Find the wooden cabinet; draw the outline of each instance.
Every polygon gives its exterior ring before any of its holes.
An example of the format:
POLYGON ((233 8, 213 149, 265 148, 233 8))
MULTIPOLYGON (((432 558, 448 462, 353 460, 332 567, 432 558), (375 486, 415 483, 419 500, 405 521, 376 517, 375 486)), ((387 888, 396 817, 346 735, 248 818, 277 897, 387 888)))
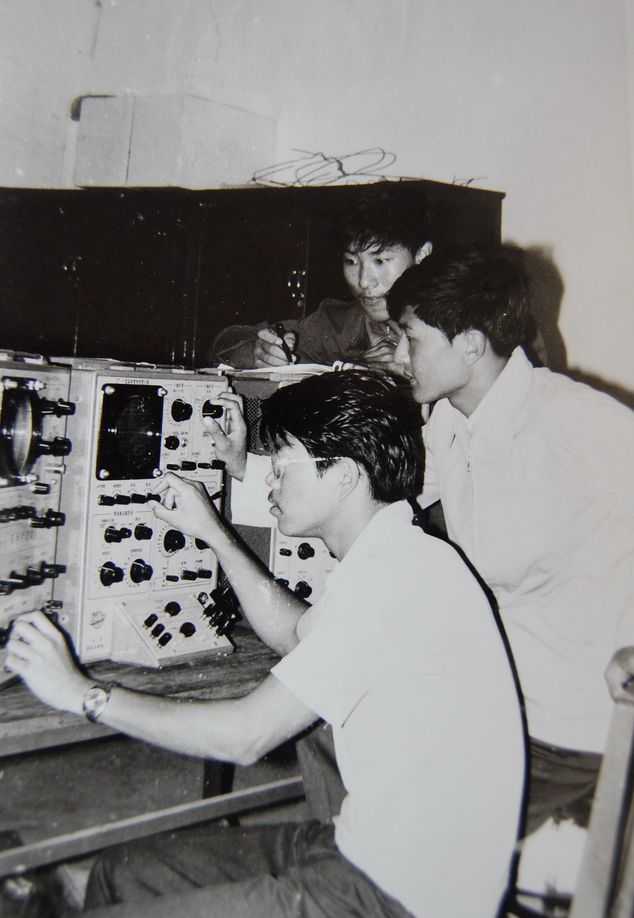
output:
POLYGON ((363 186, 288 188, 250 188, 195 191, 172 189, 0 190, 0 307, 2 314, 1 347, 58 356, 102 356, 170 365, 207 366, 211 343, 218 331, 228 324, 254 322, 310 313, 324 296, 347 297, 336 230, 359 194, 405 195, 413 208, 420 207, 421 220, 431 213, 433 242, 437 248, 456 242, 490 244, 500 240, 502 193, 421 180, 363 186))

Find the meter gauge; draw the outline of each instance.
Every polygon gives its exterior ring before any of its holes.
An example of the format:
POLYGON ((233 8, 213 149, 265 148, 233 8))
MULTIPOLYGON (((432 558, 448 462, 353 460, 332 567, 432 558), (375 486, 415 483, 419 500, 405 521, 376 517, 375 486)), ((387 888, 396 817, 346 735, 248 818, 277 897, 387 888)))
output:
POLYGON ((60 417, 74 413, 74 404, 60 400, 53 402, 38 396, 36 390, 43 387, 33 379, 3 377, 0 383, 0 474, 5 484, 23 483, 38 458, 43 455, 56 456, 67 456, 71 450, 71 442, 67 438, 57 436, 50 440, 44 440, 42 434, 43 417, 49 415, 60 417))
POLYGON ((4 377, 0 391, 2 402, 0 413, 0 475, 11 483, 29 473, 39 454, 37 445, 41 439, 41 415, 37 408, 38 397, 33 391, 24 387, 19 380, 4 377))

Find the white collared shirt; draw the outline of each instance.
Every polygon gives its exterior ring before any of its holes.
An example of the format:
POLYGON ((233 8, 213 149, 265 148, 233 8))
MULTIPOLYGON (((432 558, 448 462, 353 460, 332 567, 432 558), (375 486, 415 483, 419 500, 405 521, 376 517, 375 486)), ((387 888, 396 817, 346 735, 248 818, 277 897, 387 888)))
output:
POLYGON ((516 661, 526 701, 530 735, 544 742, 577 750, 603 751, 612 705, 603 673, 615 648, 634 643, 634 415, 614 399, 547 369, 532 367, 519 347, 474 413, 468 419, 445 399, 437 403, 423 431, 426 449, 425 484, 420 500, 422 507, 441 499, 450 538, 461 547, 495 594, 516 661))
POLYGON ((487 918, 495 913, 508 878, 509 864, 516 837, 524 772, 524 745, 519 705, 506 652, 490 606, 470 570, 452 547, 412 525, 412 510, 406 502, 399 502, 379 510, 329 577, 322 598, 301 617, 298 627, 299 645, 271 671, 288 689, 333 726, 337 762, 347 793, 336 821, 336 841, 341 853, 416 915, 453 918, 458 915, 487 918))

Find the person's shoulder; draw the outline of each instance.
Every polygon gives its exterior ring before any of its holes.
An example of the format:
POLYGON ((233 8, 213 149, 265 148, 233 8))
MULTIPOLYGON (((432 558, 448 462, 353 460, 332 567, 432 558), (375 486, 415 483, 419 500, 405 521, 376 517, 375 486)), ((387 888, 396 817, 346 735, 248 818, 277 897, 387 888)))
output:
POLYGON ((576 417, 580 415, 589 421, 594 417, 602 416, 626 425, 631 425, 634 420, 634 414, 632 410, 612 396, 582 381, 577 380, 563 373, 553 371, 547 368, 540 367, 532 369, 533 381, 531 396, 537 407, 544 413, 565 418, 571 415, 576 417))

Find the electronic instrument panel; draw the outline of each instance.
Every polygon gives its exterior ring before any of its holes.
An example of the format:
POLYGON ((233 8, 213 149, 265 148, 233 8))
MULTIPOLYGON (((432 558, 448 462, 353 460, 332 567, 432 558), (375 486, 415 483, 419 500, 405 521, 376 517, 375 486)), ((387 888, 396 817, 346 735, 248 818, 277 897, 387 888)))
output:
POLYGON ((57 533, 66 520, 61 507, 61 482, 72 445, 66 435, 67 421, 74 411, 74 405, 69 400, 70 372, 68 367, 52 367, 41 357, 2 352, 0 356, 0 680, 6 680, 2 666, 2 652, 12 621, 21 613, 41 609, 55 615, 57 605, 53 599, 53 587, 57 579, 66 575, 66 565, 57 555, 57 533))
POLYGON ((223 409, 214 399, 228 387, 224 376, 199 376, 192 372, 113 364, 106 361, 76 361, 72 362, 70 396, 77 409, 67 425, 75 456, 64 477, 62 500, 68 524, 59 533, 59 554, 67 559, 68 575, 54 590, 54 599, 63 606, 63 618, 82 661, 105 659, 156 666, 177 662, 201 653, 228 652, 232 649, 213 597, 218 595, 218 562, 210 547, 157 520, 152 510, 158 478, 168 469, 203 484, 217 508, 221 509, 224 473, 201 423, 204 414, 222 421, 223 409))
MULTIPOLYGON (((260 403, 282 383, 273 376, 186 370, 96 359, 46 358, 0 351, 0 685, 9 678, 2 671, 2 650, 14 619, 26 611, 43 610, 67 630, 82 663, 107 659, 157 668, 198 656, 230 653, 234 647, 227 633, 241 613, 210 546, 161 522, 153 513, 158 478, 169 469, 204 485, 219 513, 231 515, 230 501, 225 501, 225 474, 201 422, 205 414, 225 423, 218 395, 230 388, 242 395, 253 450, 264 452, 258 436, 260 403)), ((328 573, 337 562, 319 539, 283 536, 272 517, 270 526, 236 527, 277 578, 309 603, 319 599, 328 573)))

